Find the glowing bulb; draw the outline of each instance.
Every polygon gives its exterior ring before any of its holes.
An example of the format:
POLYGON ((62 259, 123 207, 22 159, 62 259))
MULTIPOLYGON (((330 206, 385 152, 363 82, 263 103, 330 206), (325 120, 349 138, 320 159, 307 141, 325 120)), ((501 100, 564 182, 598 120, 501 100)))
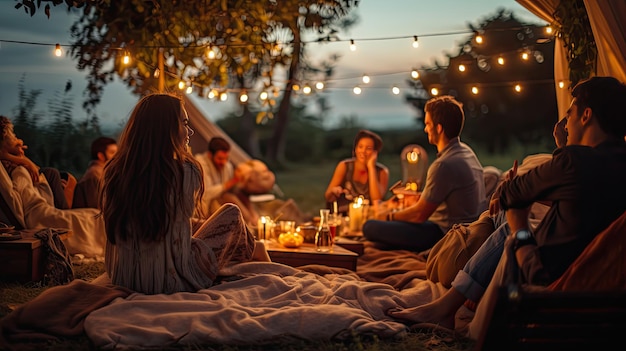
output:
POLYGON ((483 42, 483 38, 480 34, 476 33, 475 40, 476 43, 478 44, 482 44, 483 42))
POLYGON ((549 24, 547 27, 546 25, 545 32, 546 34, 551 35, 553 33, 553 29, 549 24))
POLYGON ((62 54, 62 52, 60 44, 57 43, 55 47, 55 51, 54 52, 55 56, 60 57, 62 54))
POLYGON ((128 51, 126 51, 125 50, 124 55, 122 60, 123 64, 128 65, 130 62, 130 57, 128 51))
POLYGON ((181 80, 180 82, 179 80, 178 87, 181 90, 185 88, 186 84, 185 82, 181 80))
POLYGON ((564 88, 565 84, 563 81, 559 81, 558 83, 558 87, 562 89, 564 88))
POLYGON ((523 52, 525 53, 522 53, 521 58, 524 60, 528 60, 529 58, 529 54, 527 52, 523 52))
POLYGON ((248 97, 247 93, 243 92, 240 96, 239 98, 240 102, 244 103, 248 101, 249 97, 248 97))
POLYGON ((227 93, 223 92, 225 93, 221 93, 220 96, 220 100, 223 101, 227 101, 228 97, 227 93))
POLYGON ((353 89, 353 93, 357 95, 360 95, 362 92, 361 88, 359 86, 355 86, 353 89))
POLYGON ((497 58, 497 63, 500 65, 504 65, 505 61, 503 57, 501 56, 497 58))
POLYGON ((414 70, 411 71, 411 77, 414 79, 418 79, 419 77, 419 73, 418 71, 414 69, 414 70))
POLYGON ((370 83, 370 77, 367 75, 363 75, 362 80, 363 83, 366 84, 370 83))
POLYGON ((520 91, 521 93, 522 88, 520 84, 516 84, 514 88, 515 91, 519 93, 520 91))
POLYGON ((208 59, 215 59, 216 56, 215 51, 214 51, 212 46, 208 48, 207 55, 208 59))
POLYGON ((262 91, 259 96, 260 99, 262 100, 266 100, 268 99, 268 95, 267 91, 262 91))
POLYGON ((417 48, 419 47, 419 43, 418 38, 417 36, 414 36, 414 40, 412 44, 413 48, 417 48))
POLYGON ((392 93, 395 95, 399 95, 400 91, 400 90, 397 86, 393 86, 392 89, 392 93))
POLYGON ((313 91, 312 90, 310 86, 307 85, 303 87, 303 93, 308 95, 309 94, 313 91))
POLYGON ((353 39, 351 39, 350 42, 350 50, 352 51, 356 51, 356 47, 355 43, 353 39))
POLYGON ((193 92, 193 88, 191 85, 186 88, 186 92, 187 94, 191 94, 193 92))
POLYGON ((472 94, 476 95, 477 93, 478 95, 479 89, 475 86, 471 88, 471 90, 472 94))
POLYGON ((159 78, 160 74, 160 70, 157 68, 156 68, 153 74, 154 79, 155 78, 159 78))
POLYGON ((211 89, 207 95, 208 98, 210 99, 214 99, 216 97, 217 93, 214 89, 211 89))
POLYGON ((300 90, 300 86, 298 84, 294 84, 292 87, 293 92, 294 91, 298 91, 300 90))
POLYGON ((466 68, 466 66, 462 64, 461 63, 458 67, 458 70, 461 72, 465 72, 466 68))
POLYGON ((322 82, 317 82, 315 86, 316 86, 316 89, 320 90, 324 89, 324 83, 322 82))
POLYGON ((430 93, 431 91, 431 95, 436 96, 439 94, 439 90, 436 88, 431 88, 430 93))

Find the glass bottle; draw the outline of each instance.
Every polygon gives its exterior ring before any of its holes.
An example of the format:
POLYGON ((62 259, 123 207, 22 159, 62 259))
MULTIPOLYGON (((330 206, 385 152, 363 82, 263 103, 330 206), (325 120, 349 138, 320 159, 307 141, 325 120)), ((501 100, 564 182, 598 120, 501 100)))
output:
POLYGON ((316 250, 319 252, 328 252, 332 251, 333 240, 329 226, 329 219, 330 209, 320 209, 320 221, 318 229, 316 234, 315 241, 316 250))

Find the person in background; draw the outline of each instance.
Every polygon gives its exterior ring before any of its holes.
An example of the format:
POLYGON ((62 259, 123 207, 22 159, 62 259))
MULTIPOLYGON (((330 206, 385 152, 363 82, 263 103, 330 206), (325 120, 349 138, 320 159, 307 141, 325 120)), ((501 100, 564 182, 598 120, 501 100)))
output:
POLYGON ((427 134, 429 143, 436 146, 438 151, 437 158, 428 168, 426 183, 422 192, 417 201, 404 209, 394 212, 388 212, 384 214, 386 221, 381 218, 365 221, 363 228, 363 235, 368 240, 390 249, 407 249, 419 252, 431 248, 456 223, 473 222, 487 207, 487 202, 484 185, 483 168, 477 157, 471 148, 459 140, 465 119, 462 104, 450 96, 441 96, 429 100, 425 106, 424 130, 427 134))
POLYGON ((114 138, 107 137, 99 137, 92 142, 90 152, 91 158, 86 171, 77 184, 74 191, 72 208, 97 208, 98 204, 98 196, 99 196, 104 165, 114 156, 117 151, 117 144, 114 138))
MULTIPOLYGON (((213 137, 209 142, 207 151, 193 155, 203 169, 204 193, 202 198, 201 209, 205 216, 214 213, 223 203, 233 203, 240 207, 244 218, 246 222, 254 226, 257 222, 259 215, 253 207, 246 194, 242 193, 238 187, 243 180, 236 176, 233 165, 230 161, 230 154, 231 146, 227 140, 221 137, 213 137)), ((198 217, 202 218, 199 213, 195 213, 198 217)))
POLYGON ((351 158, 344 159, 337 164, 332 177, 325 192, 325 199, 329 209, 332 203, 337 202, 338 206, 338 212, 345 214, 348 212, 348 207, 354 198, 361 196, 373 203, 382 200, 387 190, 389 178, 389 171, 387 167, 382 164, 377 162, 378 158, 378 154, 382 148, 383 144, 381 137, 377 134, 368 130, 360 130, 357 134, 354 140, 351 158))
POLYGON ((51 201, 54 206, 59 209, 69 209, 70 207, 65 189, 68 184, 69 174, 62 172, 52 167, 40 167, 26 156, 25 152, 28 148, 22 139, 17 138, 14 132, 12 122, 5 116, 0 116, 0 126, 6 134, 3 137, 3 144, 0 148, 0 159, 3 163, 9 174, 17 166, 22 166, 28 171, 35 186, 45 197, 49 197, 48 191, 52 191, 51 201))
POLYGON ((471 258, 455 278, 450 289, 438 299, 424 305, 403 309, 397 308, 387 312, 391 317, 416 322, 432 322, 448 328, 454 328, 454 318, 457 311, 467 300, 475 304, 481 299, 493 277, 505 247, 511 247, 511 259, 516 260, 523 283, 547 286, 561 276, 565 271, 595 237, 626 210, 626 188, 622 178, 626 171, 626 115, 622 105, 626 98, 626 85, 611 77, 593 77, 577 84, 572 91, 573 99, 565 117, 555 126, 554 135, 558 147, 565 139, 567 144, 555 150, 551 159, 521 175, 517 175, 515 164, 507 179, 499 186, 490 203, 491 214, 506 211, 507 228, 502 227, 495 231, 471 258), (529 229, 529 209, 534 202, 549 202, 551 207, 534 230, 529 229))
POLYGON ((143 97, 134 108, 127 123, 120 136, 116 156, 105 165, 99 206, 105 224, 107 237, 105 267, 112 283, 146 294, 169 294, 182 291, 193 292, 212 286, 220 269, 228 264, 256 259, 269 261, 269 257, 262 243, 257 242, 245 223, 238 207, 231 204, 224 204, 209 218, 198 225, 198 229, 194 231, 193 215, 200 203, 204 189, 201 166, 189 151, 188 143, 193 131, 189 126, 189 119, 181 98, 168 94, 152 94, 143 97))

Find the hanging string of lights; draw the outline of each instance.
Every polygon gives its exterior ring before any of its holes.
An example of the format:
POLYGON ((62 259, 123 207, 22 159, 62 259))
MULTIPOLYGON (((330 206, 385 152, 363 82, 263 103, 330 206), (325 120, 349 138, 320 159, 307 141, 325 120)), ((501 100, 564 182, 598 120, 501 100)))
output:
MULTIPOLYGON (((427 67, 413 68, 409 71, 375 72, 364 74, 360 76, 350 76, 331 78, 321 81, 297 84, 292 85, 292 90, 308 95, 316 91, 321 92, 330 86, 334 89, 351 89, 355 95, 361 95, 365 86, 369 89, 389 89, 393 95, 399 95, 401 91, 398 84, 382 87, 373 84, 373 79, 385 76, 402 75, 408 79, 416 81, 420 79, 420 72, 449 68, 439 66, 435 67, 427 67), (361 81, 350 87, 341 86, 341 82, 357 80, 361 81)), ((202 90, 207 98, 219 101, 226 101, 229 93, 237 93, 241 103, 249 102, 249 93, 256 93, 262 102, 279 95, 280 89, 273 87, 264 87, 256 90, 224 88, 203 87, 194 82, 185 80, 171 72, 165 72, 170 78, 179 79, 178 88, 189 94, 193 92, 195 87, 202 90)), ((333 37, 325 37, 314 40, 302 41, 302 44, 348 42, 350 51, 357 51, 356 42, 400 40, 409 40, 412 47, 416 49, 420 47, 419 38, 469 34, 473 34, 473 42, 480 46, 485 43, 484 35, 486 30, 475 31, 471 30, 455 31, 386 37, 341 39, 333 37)), ((524 47, 513 51, 500 53, 492 57, 483 56, 473 59, 479 69, 484 70, 492 64, 502 66, 514 55, 526 61, 533 57, 539 63, 543 63, 543 56, 541 52, 524 47), (488 60, 494 61, 488 64, 488 60)), ((54 48, 54 55, 58 57, 63 56, 63 48, 73 46, 68 44, 36 42, 0 39, 0 43, 9 43, 23 45, 50 46, 54 48)), ((467 84, 472 94, 478 94, 481 88, 492 86, 511 86, 517 93, 522 91, 521 83, 517 82, 486 83, 467 84)), ((215 58, 214 44, 203 45, 191 43, 183 46, 187 48, 206 47, 209 60, 215 58)), ((130 53, 126 47, 111 48, 111 50, 117 50, 122 54, 122 64, 129 64, 132 60, 130 53)), ((460 73, 469 71, 470 62, 463 62, 456 66, 460 73)), ((502 31, 521 30, 528 27, 493 28, 487 31, 502 31)), ((166 49, 174 47, 149 45, 135 47, 142 48, 166 49)), ((547 25, 544 32, 548 35, 554 35, 554 29, 547 25)), ((432 95, 439 95, 437 88, 433 87, 428 91, 432 95)), ((249 44, 223 44, 222 47, 237 46, 243 46, 249 44)), ((546 84, 543 79, 541 82, 526 81, 525 84, 546 84)), ((151 67, 154 72, 155 77, 160 73, 157 67, 151 67)), ((563 81, 557 85, 563 89, 567 84, 563 81)), ((263 44, 281 45, 280 42, 263 44)), ((152 66, 147 63, 143 62, 147 67, 152 66)), ((285 82, 273 81, 284 84, 285 82)))

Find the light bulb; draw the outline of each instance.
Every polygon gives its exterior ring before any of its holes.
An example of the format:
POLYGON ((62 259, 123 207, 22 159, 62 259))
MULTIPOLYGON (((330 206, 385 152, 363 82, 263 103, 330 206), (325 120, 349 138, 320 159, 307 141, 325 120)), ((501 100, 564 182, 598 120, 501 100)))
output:
POLYGON ((365 84, 369 84, 370 82, 370 77, 367 75, 363 75, 362 80, 363 83, 365 84))
POLYGON ((477 93, 478 95, 479 89, 475 86, 473 86, 471 89, 472 94, 476 95, 477 93))
POLYGON ((191 94, 193 92, 193 88, 190 84, 189 86, 187 86, 186 90, 186 94, 191 94))
POLYGON ((521 92, 522 88, 520 84, 516 84, 514 87, 514 90, 517 92, 521 92))
POLYGON ((417 48, 419 47, 419 43, 418 38, 417 36, 414 36, 414 40, 412 44, 413 48, 417 48))
POLYGON ((213 99, 215 98, 217 94, 215 90, 213 89, 211 89, 207 95, 207 96, 209 99, 213 99))
POLYGON ((124 55, 122 60, 123 64, 128 65, 130 62, 130 57, 128 51, 126 51, 125 50, 124 55))
POLYGON ((356 51, 356 47, 355 43, 353 39, 351 39, 350 42, 350 50, 352 51, 356 51))
POLYGON ((562 89, 563 89, 565 85, 564 81, 559 81, 558 83, 558 87, 562 89))
POLYGON ((362 92, 361 88, 359 86, 355 86, 353 89, 353 93, 357 95, 360 95, 362 92))
POLYGON ((308 95, 309 94, 313 91, 312 90, 310 86, 306 85, 303 88, 303 93, 308 95))
POLYGON ((60 57, 62 54, 62 50, 60 44, 57 43, 55 46, 55 50, 54 52, 55 56, 60 57))
POLYGON ((324 83, 320 81, 321 82, 317 82, 316 85, 316 89, 320 90, 324 89, 324 85, 325 87, 324 83))
POLYGON ((247 102, 249 97, 248 97, 247 93, 243 92, 240 96, 239 98, 240 102, 244 103, 247 102))
POLYGON ((393 86, 392 88, 392 92, 394 95, 398 95, 400 94, 400 90, 397 86, 393 86))
POLYGON ((268 99, 268 95, 267 91, 262 91, 259 96, 260 99, 263 100, 263 101, 268 99))
POLYGON ((180 82, 179 80, 178 87, 181 91, 182 90, 185 88, 186 84, 185 82, 181 80, 180 82))
POLYGON ((436 88, 431 88, 430 93, 431 91, 431 95, 435 96, 439 95, 439 90, 436 88))
POLYGON ((411 77, 414 79, 418 79, 419 77, 419 73, 418 71, 414 69, 414 70, 411 71, 411 77))
POLYGON ((504 65, 505 62, 503 57, 501 56, 497 58, 497 61, 499 65, 504 65))
POLYGON ((465 72, 466 68, 467 67, 463 64, 461 64, 458 66, 458 70, 461 72, 465 72))
POLYGON ((220 100, 223 101, 227 101, 228 97, 228 96, 226 92, 222 93, 220 95, 220 100))
POLYGON ((476 43, 478 44, 482 44, 484 42, 484 38, 478 33, 476 33, 475 40, 476 43))

